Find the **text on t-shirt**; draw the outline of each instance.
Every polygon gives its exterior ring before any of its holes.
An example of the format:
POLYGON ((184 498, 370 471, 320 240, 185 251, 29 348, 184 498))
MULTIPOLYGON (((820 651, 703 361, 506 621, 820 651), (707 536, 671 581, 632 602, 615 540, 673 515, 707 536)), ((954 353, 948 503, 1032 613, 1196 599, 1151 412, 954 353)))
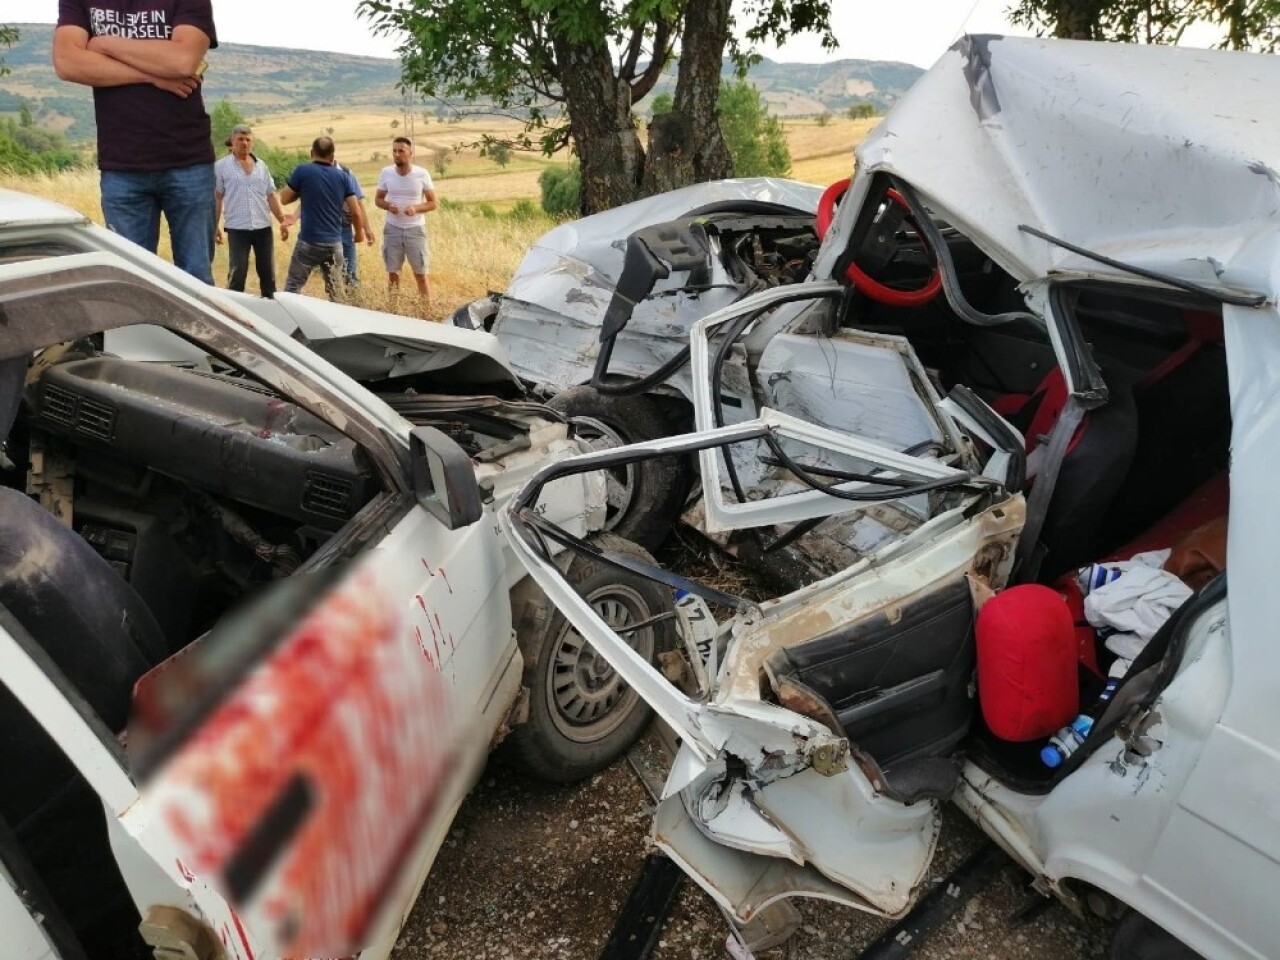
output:
POLYGON ((89 10, 93 36, 114 36, 132 39, 160 39, 167 40, 171 38, 172 28, 166 21, 166 12, 162 10, 147 10, 128 12, 91 6, 89 10))

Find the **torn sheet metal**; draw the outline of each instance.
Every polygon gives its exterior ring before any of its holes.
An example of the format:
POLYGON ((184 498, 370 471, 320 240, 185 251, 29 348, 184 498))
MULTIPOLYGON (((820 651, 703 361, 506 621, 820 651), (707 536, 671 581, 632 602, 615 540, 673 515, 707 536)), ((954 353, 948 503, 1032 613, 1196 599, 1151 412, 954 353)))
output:
POLYGON ((652 842, 667 854, 724 909, 741 922, 748 922, 762 910, 778 900, 796 896, 804 896, 825 900, 869 912, 877 912, 873 906, 823 876, 811 867, 798 865, 789 860, 763 856, 720 845, 705 835, 688 815, 678 797, 665 800, 658 805, 651 834, 652 842))
POLYGON ((771 340, 757 367, 757 376, 769 406, 821 426, 872 440, 900 450, 945 439, 934 411, 932 393, 905 338, 885 337, 843 331, 829 338, 780 334, 771 340))
MULTIPOLYGON (((930 480, 961 477, 966 472, 934 458, 898 452, 905 448, 871 439, 841 423, 843 417, 857 418, 872 393, 885 392, 887 402, 878 403, 880 413, 897 413, 896 422, 881 423, 881 417, 866 417, 861 423, 875 434, 899 440, 903 424, 926 440, 945 440, 944 449, 954 451, 959 447, 957 430, 944 413, 928 410, 938 401, 908 344, 898 338, 849 334, 848 347, 834 348, 813 338, 784 338, 773 365, 772 392, 781 399, 798 398, 804 417, 765 408, 758 416, 781 439, 808 449, 848 470, 847 464, 888 471, 904 478, 930 480), (847 395, 843 404, 815 400, 807 410, 804 402, 821 387, 821 378, 811 372, 825 362, 829 383, 840 398, 839 382, 847 395), (797 385, 809 380, 808 389, 781 389, 780 366, 787 363, 798 365, 797 385), (833 357, 843 354, 848 363, 838 363, 841 373, 832 368, 833 357), (899 387, 894 398, 889 397, 891 384, 899 387)), ((732 495, 720 451, 708 448, 698 453, 703 483, 706 532, 713 534, 743 527, 796 522, 848 513, 866 505, 846 500, 841 501, 792 481, 790 485, 764 484, 766 497, 739 504, 732 495)), ((697 321, 689 334, 695 424, 700 431, 713 429, 715 422, 710 338, 726 322, 796 297, 794 288, 780 287, 760 292, 697 321)), ((759 448, 731 454, 747 473, 747 487, 757 493, 762 485, 759 448)), ((828 282, 805 285, 816 298, 840 290, 838 283, 828 282)), ((858 481, 841 484, 841 489, 852 490, 868 485, 858 481)))
MULTIPOLYGON (((471 360, 468 376, 472 379, 482 378, 483 382, 516 381, 515 374, 502 347, 489 335, 444 324, 429 323, 416 319, 293 294, 280 293, 274 301, 315 349, 332 362, 347 360, 368 373, 356 379, 370 379, 444 370, 471 360)), ((266 318, 279 325, 273 317, 263 313, 266 318)), ((259 313, 269 308, 255 306, 259 313)))
MULTIPOLYGON (((516 369, 526 380, 556 390, 589 381, 598 350, 601 322, 622 270, 627 238, 636 229, 688 216, 711 205, 769 203, 807 212, 816 211, 819 187, 775 178, 745 178, 698 184, 639 201, 560 226, 543 236, 530 248, 502 298, 492 330, 509 352, 516 369)), ((714 256, 711 277, 706 290, 691 292, 680 291, 688 278, 679 272, 657 283, 651 296, 637 306, 630 322, 618 339, 610 369, 618 375, 644 376, 684 346, 689 325, 697 318, 735 302, 744 292, 714 256)), ((687 368, 674 385, 688 396, 687 368)))
MULTIPOLYGON (((976 571, 1001 584, 1007 575, 1024 513, 1020 495, 966 517, 976 497, 959 506, 894 539, 865 561, 794 594, 739 611, 709 701, 694 700, 677 689, 612 630, 566 580, 552 561, 539 553, 519 511, 526 506, 519 497, 500 514, 500 522, 518 558, 570 622, 676 732, 683 742, 663 792, 664 805, 679 801, 700 832, 717 844, 698 853, 672 844, 667 848, 701 884, 721 869, 719 852, 727 848, 810 867, 846 890, 850 900, 878 913, 895 914, 907 908, 932 854, 937 835, 934 803, 902 804, 879 792, 861 765, 848 762, 849 744, 825 717, 807 716, 765 699, 764 661, 775 649, 804 642, 976 571)), ((901 454, 765 410, 762 421, 575 458, 580 466, 646 451, 680 452, 721 439, 750 438, 764 428, 878 462, 892 457, 903 472, 946 471, 953 468, 901 454)), ((740 919, 747 920, 760 903, 730 886, 713 894, 740 919)), ((802 895, 815 887, 789 875, 798 885, 789 894, 802 895)), ((840 513, 843 505, 826 496, 825 512, 840 513)), ((550 476, 574 466, 571 460, 545 472, 550 476)), ((819 516, 822 505, 816 501, 804 508, 819 516)))

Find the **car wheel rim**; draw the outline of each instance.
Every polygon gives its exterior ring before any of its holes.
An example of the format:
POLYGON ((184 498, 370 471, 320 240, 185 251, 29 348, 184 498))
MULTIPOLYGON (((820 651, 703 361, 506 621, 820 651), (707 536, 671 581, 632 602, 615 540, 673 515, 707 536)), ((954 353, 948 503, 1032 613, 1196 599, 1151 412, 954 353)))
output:
MULTIPOLYGON (((548 700, 555 728, 566 738, 581 743, 597 741, 614 732, 628 717, 638 697, 613 668, 571 625, 566 622, 556 639, 546 680, 548 700)), ((587 599, 596 614, 646 659, 651 659, 654 651, 654 632, 651 626, 629 633, 624 632, 630 625, 647 620, 652 614, 642 597, 629 587, 615 584, 593 592, 587 599)))
MULTIPOLYGON (((634 496, 636 477, 636 468, 634 463, 610 468, 605 471, 606 483, 606 511, 605 530, 613 530, 627 514, 634 496)), ((594 452, 615 449, 630 442, 615 428, 596 418, 578 417, 573 419, 576 436, 594 452)))

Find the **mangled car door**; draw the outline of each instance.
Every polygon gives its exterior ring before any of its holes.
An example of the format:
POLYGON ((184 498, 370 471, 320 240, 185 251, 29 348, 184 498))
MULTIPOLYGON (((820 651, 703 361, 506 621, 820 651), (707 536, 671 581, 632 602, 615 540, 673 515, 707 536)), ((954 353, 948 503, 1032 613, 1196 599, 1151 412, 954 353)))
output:
POLYGON ((808 345, 784 334, 769 386, 782 411, 766 408, 751 422, 720 425, 712 350, 724 355, 728 334, 712 347, 711 330, 745 318, 797 295, 825 296, 839 285, 812 283, 805 292, 769 290, 698 322, 692 336, 697 433, 588 455, 547 468, 505 510, 501 520, 518 556, 569 619, 676 731, 682 740, 655 817, 653 839, 732 915, 745 922, 779 897, 816 896, 888 916, 907 909, 931 859, 937 834, 936 802, 950 794, 959 769, 950 756, 971 722, 975 577, 1001 587, 1009 574, 1024 511, 1021 495, 1006 488, 1009 461, 961 436, 956 419, 944 408, 903 338, 854 333, 808 345), (536 513, 541 486, 560 476, 648 458, 693 454, 701 460, 704 490, 702 526, 710 536, 747 529, 768 552, 817 535, 834 545, 832 570, 775 599, 757 603, 652 566, 647 575, 707 600, 722 618, 695 685, 678 688, 642 661, 569 586, 545 552, 548 540, 583 549, 536 513))

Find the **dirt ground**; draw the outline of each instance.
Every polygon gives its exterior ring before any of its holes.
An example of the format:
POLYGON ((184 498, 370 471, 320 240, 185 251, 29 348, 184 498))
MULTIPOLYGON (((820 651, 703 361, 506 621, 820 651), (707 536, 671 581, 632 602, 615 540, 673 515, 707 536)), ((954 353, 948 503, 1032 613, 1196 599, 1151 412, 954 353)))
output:
MULTIPOLYGON (((594 960, 599 954, 647 853, 646 838, 653 806, 649 795, 625 759, 580 785, 554 786, 532 782, 494 758, 465 803, 396 948, 397 960, 434 958, 594 960)), ((1010 916, 1031 898, 1026 876, 1011 865, 915 952, 921 960, 1000 960, 1030 956, 1043 960, 1100 960, 1107 956, 1108 925, 1100 921, 1081 922, 1056 903, 1024 922, 1011 922, 1010 916)), ((852 960, 891 924, 829 903, 802 902, 803 925, 787 944, 759 954, 757 960, 852 960)), ((710 899, 687 880, 662 932, 654 960, 727 957, 725 923, 710 899)), ((983 843, 982 834, 949 805, 945 810, 941 846, 930 872, 930 882, 938 882, 983 843)))

